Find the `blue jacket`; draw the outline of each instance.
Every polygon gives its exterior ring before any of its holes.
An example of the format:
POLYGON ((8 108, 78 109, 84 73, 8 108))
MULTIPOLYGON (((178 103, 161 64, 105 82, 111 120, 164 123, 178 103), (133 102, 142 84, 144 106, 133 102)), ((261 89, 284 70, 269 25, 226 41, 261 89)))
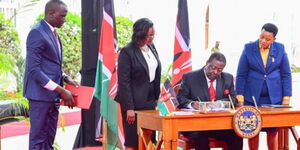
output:
POLYGON ((57 92, 49 90, 43 87, 51 80, 58 84, 58 85, 62 85, 62 61, 59 53, 58 46, 55 39, 54 35, 50 28, 44 20, 39 21, 32 29, 29 34, 27 38, 26 45, 27 54, 26 59, 26 63, 24 79, 24 87, 23 94, 25 98, 36 100, 44 101, 53 102, 59 98, 59 94, 57 92))
POLYGON ((292 96, 292 92, 291 71, 288 58, 283 44, 277 42, 273 42, 270 47, 269 56, 268 56, 266 68, 264 67, 259 48, 259 44, 258 39, 257 41, 246 44, 243 51, 239 61, 237 72, 236 83, 236 90, 237 94, 244 95, 244 100, 253 103, 252 96, 254 96, 257 101, 259 100, 263 84, 265 80, 268 88, 268 90, 270 99, 272 104, 279 103, 282 101, 283 96, 292 96))

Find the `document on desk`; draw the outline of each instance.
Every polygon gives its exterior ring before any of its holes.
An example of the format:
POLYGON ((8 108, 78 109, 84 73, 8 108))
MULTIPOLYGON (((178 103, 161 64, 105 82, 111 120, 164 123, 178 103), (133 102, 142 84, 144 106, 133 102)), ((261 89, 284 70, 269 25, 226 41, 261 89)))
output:
MULTIPOLYGON (((94 92, 94 87, 83 86, 79 86, 76 88, 75 86, 67 84, 65 87, 65 89, 69 90, 71 92, 76 94, 77 96, 74 97, 74 99, 76 103, 75 107, 81 108, 84 109, 89 109, 93 98, 94 92)), ((61 105, 65 105, 63 100, 62 102, 61 100, 61 105)))
POLYGON ((286 105, 282 105, 268 104, 263 104, 262 107, 276 108, 292 108, 292 106, 286 105))
POLYGON ((175 111, 171 113, 174 115, 192 115, 196 113, 193 111, 197 111, 198 110, 192 109, 182 109, 179 111, 175 111))

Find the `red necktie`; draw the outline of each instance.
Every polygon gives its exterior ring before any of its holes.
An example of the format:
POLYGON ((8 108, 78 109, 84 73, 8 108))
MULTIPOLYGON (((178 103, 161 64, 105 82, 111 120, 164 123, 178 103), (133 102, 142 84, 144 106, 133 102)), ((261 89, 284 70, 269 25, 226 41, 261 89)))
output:
POLYGON ((210 84, 209 89, 210 99, 211 101, 215 101, 216 97, 215 89, 214 88, 213 84, 213 80, 210 80, 210 84))

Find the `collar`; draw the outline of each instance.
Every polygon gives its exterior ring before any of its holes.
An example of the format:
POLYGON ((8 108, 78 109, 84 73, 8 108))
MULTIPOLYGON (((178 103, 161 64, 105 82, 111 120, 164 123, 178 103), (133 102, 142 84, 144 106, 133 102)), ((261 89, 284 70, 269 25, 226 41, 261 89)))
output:
MULTIPOLYGON (((210 80, 207 76, 206 74, 207 64, 204 69, 204 73, 208 86, 210 84, 210 80)), ((213 82, 213 84, 216 83, 216 79, 217 80, 216 78, 213 82)))
POLYGON ((259 48, 261 51, 264 50, 270 50, 270 48, 271 44, 270 44, 267 49, 263 49, 263 48, 259 46, 259 48))
POLYGON ((44 19, 43 19, 50 28, 53 33, 54 31, 56 28, 55 28, 51 25, 44 19))

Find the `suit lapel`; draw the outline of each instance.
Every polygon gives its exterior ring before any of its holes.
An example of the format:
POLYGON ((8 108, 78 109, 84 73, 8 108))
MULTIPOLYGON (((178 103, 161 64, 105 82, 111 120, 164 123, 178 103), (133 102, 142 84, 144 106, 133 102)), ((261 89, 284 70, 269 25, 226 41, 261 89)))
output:
POLYGON ((264 67, 260 52, 259 48, 259 44, 258 39, 255 43, 254 52, 254 56, 257 61, 255 62, 257 62, 259 67, 264 70, 264 67))
POLYGON ((199 79, 200 90, 202 90, 198 92, 201 94, 201 93, 204 94, 204 99, 206 100, 210 100, 210 96, 209 94, 207 82, 206 77, 204 73, 204 66, 199 72, 199 76, 198 81, 199 79))
POLYGON ((267 62, 266 71, 267 73, 269 69, 270 70, 272 65, 274 62, 272 61, 275 61, 275 55, 277 51, 277 49, 272 45, 274 44, 271 44, 268 57, 267 62))
POLYGON ((222 99, 223 95, 223 91, 224 83, 223 79, 220 77, 218 79, 217 77, 216 88, 216 100, 221 99, 222 99))
POLYGON ((41 20, 41 23, 44 29, 44 30, 47 34, 53 45, 54 50, 55 49, 54 53, 55 52, 57 57, 59 61, 60 62, 61 62, 61 58, 59 52, 58 46, 53 33, 47 23, 43 20, 41 20))
POLYGON ((141 63, 145 70, 148 75, 149 73, 148 66, 146 61, 139 47, 137 46, 135 46, 135 54, 139 61, 141 63))

